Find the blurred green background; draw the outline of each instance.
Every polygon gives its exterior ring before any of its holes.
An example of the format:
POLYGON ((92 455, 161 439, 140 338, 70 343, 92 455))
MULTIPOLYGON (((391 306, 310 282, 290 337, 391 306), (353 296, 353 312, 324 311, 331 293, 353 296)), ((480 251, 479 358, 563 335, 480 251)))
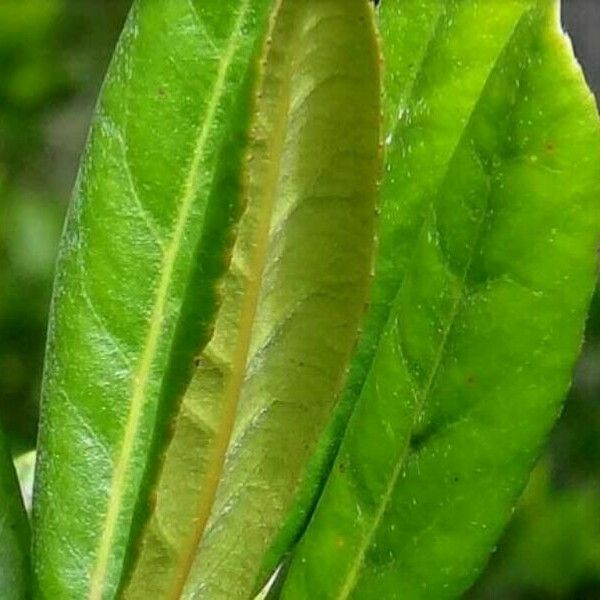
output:
MULTIPOLYGON (((130 0, 0 0, 0 417, 11 436, 15 456, 33 446, 48 305, 50 297, 55 254, 65 212, 94 103, 130 0)), ((512 521, 491 560, 484 576, 468 595, 470 600, 528 600, 541 599, 600 600, 600 299, 597 295, 589 318, 587 337, 566 408, 512 521)), ((563 7, 563 20, 593 88, 600 99, 600 0, 566 0, 563 7)))

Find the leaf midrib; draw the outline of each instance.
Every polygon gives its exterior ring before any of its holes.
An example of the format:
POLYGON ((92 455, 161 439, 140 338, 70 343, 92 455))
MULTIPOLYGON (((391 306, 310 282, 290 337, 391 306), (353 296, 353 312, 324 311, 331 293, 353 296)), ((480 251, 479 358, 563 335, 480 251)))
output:
POLYGON ((168 296, 176 261, 197 192, 201 165, 222 94, 226 85, 226 78, 238 45, 243 36, 243 24, 251 6, 251 0, 242 0, 242 4, 237 16, 226 48, 220 61, 215 81, 195 147, 179 205, 178 215, 171 239, 164 251, 161 273, 154 306, 150 320, 150 326, 139 365, 133 379, 130 408, 123 440, 113 477, 108 493, 109 503, 97 553, 97 558, 90 582, 88 598, 92 600, 101 600, 105 585, 113 543, 124 497, 128 472, 143 413, 145 398, 167 311, 168 296))
MULTIPOLYGON (((207 476, 198 503, 194 525, 194 529, 183 554, 179 571, 175 576, 173 588, 167 596, 170 600, 177 600, 182 597, 197 551, 210 516, 222 474, 227 452, 237 415, 237 410, 244 384, 255 318, 258 307, 271 239, 271 230, 272 218, 276 201, 282 154, 289 114, 290 101, 290 90, 288 86, 278 100, 280 108, 275 118, 275 126, 271 132, 267 131, 273 141, 270 156, 275 157, 270 163, 261 192, 264 202, 260 209, 259 226, 255 238, 255 250, 250 271, 251 275, 244 296, 241 313, 239 332, 239 339, 231 369, 232 375, 225 392, 223 402, 225 408, 223 420, 217 433, 207 476)), ((283 0, 278 0, 273 8, 271 30, 276 22, 283 0)), ((262 81, 264 72, 259 72, 258 81, 262 81)), ((262 92, 258 89, 256 97, 261 98, 262 92)), ((291 54, 295 51, 293 47, 287 50, 291 54)))
MULTIPOLYGON (((372 525, 365 535, 340 592, 337 600, 347 600, 356 585, 365 556, 373 538, 380 526, 409 453, 410 445, 410 435, 408 435, 406 442, 401 451, 399 459, 394 468, 372 525)), ((419 409, 425 404, 436 380, 450 334, 465 298, 466 288, 466 283, 489 209, 489 197, 477 227, 474 242, 460 284, 460 291, 454 303, 428 378, 424 389, 413 412, 414 418, 410 431, 414 430, 419 409)), ((457 152, 462 145, 474 117, 481 103, 486 88, 496 71, 507 49, 514 39, 522 22, 532 9, 528 7, 524 7, 509 35, 499 52, 497 58, 491 65, 490 71, 482 86, 482 91, 469 116, 465 123, 463 131, 448 160, 446 172, 441 181, 440 189, 447 177, 457 152)), ((419 237, 420 238, 427 227, 428 219, 425 218, 419 237)), ((373 362, 361 389, 361 394, 373 368, 373 362)), ((396 299, 402 290, 407 277, 404 277, 399 287, 396 299)), ((419 252, 415 251, 409 263, 413 264, 419 252)), ((385 329, 392 325, 389 315, 385 329)), ((406 271, 410 271, 410 264, 406 271)), ((381 340, 380 336, 378 346, 381 340)))

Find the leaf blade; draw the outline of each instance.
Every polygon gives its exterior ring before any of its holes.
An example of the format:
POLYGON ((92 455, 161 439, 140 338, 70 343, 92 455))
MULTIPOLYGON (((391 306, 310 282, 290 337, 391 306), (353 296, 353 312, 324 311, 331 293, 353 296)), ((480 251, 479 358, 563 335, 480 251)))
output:
MULTIPOLYGON (((135 2, 106 81, 88 145, 63 242, 54 298, 46 372, 41 442, 42 449, 36 487, 35 516, 40 531, 36 564, 37 575, 49 596, 75 590, 80 595, 95 598, 112 596, 117 586, 134 509, 155 423, 158 400, 182 301, 190 276, 196 247, 205 223, 205 212, 215 174, 222 167, 216 163, 214 150, 228 134, 228 115, 241 84, 265 2, 229 4, 225 9, 218 3, 142 2, 135 2), (80 517, 79 532, 62 516, 55 499, 59 497, 69 503, 80 517), (94 493, 86 498, 76 489, 79 474, 94 481, 94 493), (61 440, 54 433, 62 428, 61 440)), ((201 328, 209 328, 209 314, 201 328)))
POLYGON ((4 433, 0 429, 0 595, 8 600, 24 600, 30 597, 31 590, 30 581, 30 535, 28 519, 26 514, 16 473, 4 433))
MULTIPOLYGON (((586 307, 594 282, 594 248, 599 226, 593 200, 599 184, 593 161, 598 158, 598 125, 594 106, 555 28, 556 16, 548 3, 540 3, 535 14, 522 3, 526 20, 519 26, 521 41, 511 47, 486 85, 486 109, 474 114, 442 194, 433 206, 416 247, 416 268, 409 268, 393 310, 394 316, 382 338, 330 478, 311 523, 293 559, 282 597, 404 597, 427 598, 456 597, 467 587, 504 524, 542 440, 555 417, 581 337, 586 307), (580 147, 592 155, 584 159, 581 185, 561 190, 552 204, 543 195, 577 172, 580 147), (521 399, 510 404, 523 418, 507 440, 509 414, 503 414, 502 394, 521 399), (555 281, 552 264, 577 272, 568 283, 555 281), (491 440, 508 448, 506 457, 494 454, 491 440), (511 97, 514 80, 527 90, 511 97), (517 383, 502 382, 503 367, 517 383), (493 177, 480 177, 481 166, 486 165, 493 177), (554 93, 557 78, 568 92, 554 93), (538 71, 525 63, 528 50, 538 71), (562 213, 568 206, 570 223, 563 223, 562 213), (477 204, 482 197, 492 204, 487 208, 477 204), (442 351, 431 354, 431 339, 442 351), (526 248, 528 242, 536 245, 537 254, 526 248), (503 366, 495 370, 485 365, 495 362, 503 366), (538 378, 545 381, 536 388, 531 381, 538 378)), ((398 24, 392 3, 388 4, 389 32, 398 24)))

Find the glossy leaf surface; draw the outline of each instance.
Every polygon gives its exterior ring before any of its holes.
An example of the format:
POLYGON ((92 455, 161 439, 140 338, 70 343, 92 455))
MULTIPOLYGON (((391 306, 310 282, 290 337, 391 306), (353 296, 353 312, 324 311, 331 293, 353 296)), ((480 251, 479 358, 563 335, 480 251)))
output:
POLYGON ((30 541, 29 526, 14 466, 4 434, 0 431, 0 597, 7 600, 24 600, 29 597, 30 589, 30 541))
POLYGON ((568 45, 557 27, 557 3, 544 1, 383 1, 380 18, 386 60, 387 170, 382 193, 382 216, 373 308, 347 395, 359 397, 331 474, 309 526, 293 557, 282 598, 456 598, 473 582, 506 521, 539 448, 560 409, 578 350, 595 277, 595 251, 600 229, 600 130, 596 109, 568 45))
POLYGON ((51 317, 45 377, 39 458, 34 506, 36 579, 40 596, 47 598, 112 598, 119 582, 135 508, 146 469, 161 395, 171 395, 166 378, 173 358, 176 325, 182 313, 186 293, 203 312, 179 327, 191 348, 205 344, 216 299, 213 282, 222 266, 226 235, 218 235, 241 202, 239 187, 241 167, 235 153, 221 151, 242 125, 232 112, 243 91, 246 74, 267 10, 268 1, 137 0, 133 6, 104 86, 82 165, 61 248, 51 317))
POLYGON ((155 508, 143 539, 136 566, 124 596, 128 598, 186 598, 229 599, 250 597, 265 552, 274 539, 301 483, 305 463, 313 451, 341 389, 367 300, 373 254, 377 184, 380 174, 380 112, 379 52, 371 7, 366 0, 283 0, 275 5, 261 59, 247 162, 247 203, 238 226, 229 271, 221 283, 223 298, 210 342, 197 359, 198 368, 185 395, 157 485, 155 508))

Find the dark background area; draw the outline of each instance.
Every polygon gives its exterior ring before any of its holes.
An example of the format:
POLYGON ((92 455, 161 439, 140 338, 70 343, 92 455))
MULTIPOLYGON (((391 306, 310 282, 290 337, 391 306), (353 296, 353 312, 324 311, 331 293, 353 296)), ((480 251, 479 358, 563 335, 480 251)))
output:
MULTIPOLYGON (((130 0, 0 0, 0 418, 10 435, 15 455, 31 448, 34 442, 46 323, 57 243, 93 106, 114 45, 129 5, 130 0)), ((600 600, 600 299, 597 295, 591 310, 585 344, 563 415, 519 505, 512 522, 491 558, 487 572, 468 595, 470 600, 600 600)), ((600 99, 600 0, 567 0, 563 2, 563 20, 592 87, 600 99)))

